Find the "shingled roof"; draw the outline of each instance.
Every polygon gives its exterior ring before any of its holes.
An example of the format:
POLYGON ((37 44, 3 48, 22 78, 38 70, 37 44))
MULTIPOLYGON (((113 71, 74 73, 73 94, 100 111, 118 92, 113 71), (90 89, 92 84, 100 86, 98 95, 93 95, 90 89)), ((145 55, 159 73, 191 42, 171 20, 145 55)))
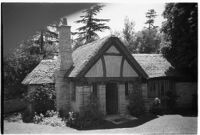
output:
MULTIPOLYGON (((73 63, 73 68, 71 72, 69 73, 68 77, 76 77, 89 61, 91 59, 96 55, 99 50, 110 37, 111 36, 108 36, 90 43, 82 46, 78 48, 72 53, 73 63)), ((58 59, 52 60, 42 60, 31 73, 30 72, 22 82, 22 84, 39 84, 50 83, 54 83, 55 79, 55 74, 54 74, 56 70, 59 70, 60 64, 60 57, 56 58, 58 59)))
POLYGON ((77 76, 86 65, 98 52, 102 47, 106 41, 107 42, 109 40, 110 36, 108 36, 90 43, 82 46, 76 49, 72 54, 73 61, 74 63, 73 67, 74 67, 70 74, 69 73, 68 77, 77 77, 77 76))
MULTIPOLYGON (((82 70, 89 62, 93 57, 95 57, 104 44, 109 40, 110 36, 109 36, 93 42, 82 46, 76 49, 72 54, 73 61, 74 63, 72 71, 68 74, 68 77, 77 77, 78 75, 82 70)), ((132 56, 134 57, 137 62, 142 68, 145 71, 149 78, 165 76, 167 76, 166 72, 171 66, 169 62, 159 54, 133 54, 132 56)), ((57 59, 53 60, 42 60, 36 68, 29 74, 27 76, 23 81, 22 83, 25 84, 35 84, 50 83, 54 83, 55 79, 55 78, 54 74, 56 70, 59 70, 60 64, 60 58, 58 57, 57 59)))
POLYGON ((173 68, 171 64, 161 55, 163 54, 132 54, 132 55, 140 65, 147 74, 148 74, 149 78, 159 77, 168 76, 172 76, 174 75, 171 71, 173 68))
POLYGON ((60 59, 55 59, 57 60, 42 60, 31 73, 30 72, 22 82, 22 84, 41 84, 50 83, 54 83, 54 78, 55 80, 54 75, 55 71, 59 69, 60 65, 60 59))

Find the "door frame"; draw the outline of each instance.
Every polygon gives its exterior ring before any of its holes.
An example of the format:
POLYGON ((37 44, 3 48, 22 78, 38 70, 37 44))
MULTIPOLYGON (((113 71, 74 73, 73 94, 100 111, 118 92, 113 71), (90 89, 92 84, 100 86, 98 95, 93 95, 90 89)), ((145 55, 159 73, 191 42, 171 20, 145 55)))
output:
POLYGON ((107 83, 106 84, 106 88, 105 91, 106 89, 105 95, 106 103, 105 101, 106 106, 106 113, 107 115, 118 114, 119 112, 119 103, 118 90, 118 86, 116 82, 109 82, 107 83), (113 107, 116 107, 116 112, 109 114, 107 111, 108 111, 107 108, 108 100, 107 102, 108 94, 107 96, 108 92, 107 94, 108 89, 107 86, 110 84, 115 85, 116 89, 117 90, 112 91, 117 93, 114 94, 116 94, 114 99, 117 101, 114 101, 118 103, 113 105, 115 106, 113 107))

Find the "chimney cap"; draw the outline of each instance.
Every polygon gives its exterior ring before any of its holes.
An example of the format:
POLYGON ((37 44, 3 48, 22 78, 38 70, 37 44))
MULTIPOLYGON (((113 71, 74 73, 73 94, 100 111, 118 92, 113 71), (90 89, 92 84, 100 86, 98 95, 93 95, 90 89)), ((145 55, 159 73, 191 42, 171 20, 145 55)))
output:
POLYGON ((65 18, 61 18, 59 25, 60 26, 68 26, 67 23, 67 18, 63 17, 65 18))

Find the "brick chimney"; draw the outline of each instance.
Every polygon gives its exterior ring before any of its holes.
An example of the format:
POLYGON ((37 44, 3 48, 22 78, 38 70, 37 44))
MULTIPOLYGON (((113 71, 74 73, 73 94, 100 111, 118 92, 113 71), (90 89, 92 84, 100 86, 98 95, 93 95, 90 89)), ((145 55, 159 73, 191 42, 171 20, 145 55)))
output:
POLYGON ((70 68, 73 64, 72 56, 71 39, 71 33, 70 29, 71 27, 67 25, 67 21, 66 18, 63 18, 58 28, 59 36, 59 44, 60 62, 60 68, 55 74, 55 81, 56 99, 56 105, 57 111, 62 112, 62 114, 65 113, 65 115, 69 112, 70 108, 70 98, 71 84, 65 76, 66 73, 70 68))
POLYGON ((71 38, 71 26, 68 26, 67 23, 67 19, 65 18, 63 18, 58 28, 59 36, 59 49, 61 61, 60 70, 65 70, 65 71, 69 69, 73 64, 72 55, 71 38))

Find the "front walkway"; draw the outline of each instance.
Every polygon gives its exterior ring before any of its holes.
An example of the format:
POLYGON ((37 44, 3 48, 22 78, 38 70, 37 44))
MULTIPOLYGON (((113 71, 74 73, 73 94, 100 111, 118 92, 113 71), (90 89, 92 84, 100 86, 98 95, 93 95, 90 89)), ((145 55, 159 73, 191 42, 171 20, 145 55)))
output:
POLYGON ((153 133, 157 133, 161 134, 165 133, 182 134, 197 134, 197 117, 186 116, 178 115, 164 115, 146 122, 136 126, 131 126, 134 125, 134 119, 127 128, 104 129, 81 131, 80 131, 67 127, 54 127, 42 125, 32 124, 21 123, 4 121, 4 133, 36 133, 40 134, 44 133, 48 134, 49 133, 95 133, 93 134, 100 133, 122 133, 120 134, 129 133, 133 134, 135 133, 144 134, 153 133))

